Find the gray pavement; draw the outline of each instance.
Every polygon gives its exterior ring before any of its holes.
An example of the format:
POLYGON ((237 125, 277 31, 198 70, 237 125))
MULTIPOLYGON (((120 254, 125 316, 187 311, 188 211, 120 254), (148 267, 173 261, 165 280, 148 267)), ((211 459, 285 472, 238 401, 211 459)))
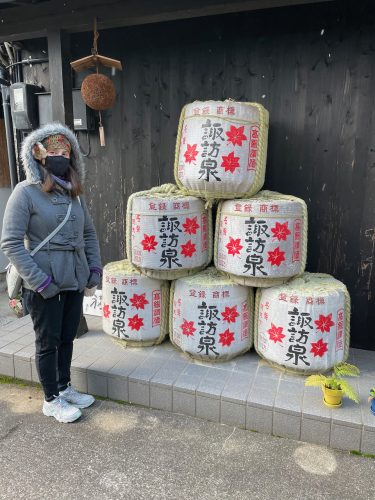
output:
POLYGON ((42 396, 40 389, 34 387, 0 384, 0 499, 87 499, 190 499, 312 499, 369 500, 374 498, 375 460, 332 450, 325 447, 265 435, 186 416, 105 401, 97 401, 91 409, 84 410, 84 417, 74 424, 59 424, 52 418, 44 417, 41 412, 42 396))

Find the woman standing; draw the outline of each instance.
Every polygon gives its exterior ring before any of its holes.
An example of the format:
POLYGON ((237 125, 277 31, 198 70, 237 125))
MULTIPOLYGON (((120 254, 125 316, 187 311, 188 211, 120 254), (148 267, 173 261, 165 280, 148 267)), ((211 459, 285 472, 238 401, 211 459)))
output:
POLYGON ((85 408, 94 403, 92 395, 81 394, 73 388, 70 382, 70 370, 74 340, 80 320, 85 287, 92 288, 99 284, 102 272, 99 247, 95 230, 83 198, 79 196, 83 192, 84 170, 83 158, 76 137, 68 128, 59 123, 50 123, 32 132, 24 141, 21 154, 26 180, 18 184, 10 196, 4 215, 1 248, 23 278, 23 301, 32 319, 36 336, 36 366, 45 396, 42 412, 47 416, 53 416, 60 422, 72 422, 81 416, 80 408, 85 408), (52 232, 65 218, 71 203, 71 212, 65 224, 32 258, 29 253, 52 232))

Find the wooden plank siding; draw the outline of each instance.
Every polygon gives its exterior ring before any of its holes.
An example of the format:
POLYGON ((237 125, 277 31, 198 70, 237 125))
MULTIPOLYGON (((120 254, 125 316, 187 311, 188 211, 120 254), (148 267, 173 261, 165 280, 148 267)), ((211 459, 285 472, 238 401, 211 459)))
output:
MULTIPOLYGON (((375 350, 375 274, 373 270, 375 238, 375 112, 374 105, 375 53, 374 9, 368 1, 354 3, 337 2, 229 15, 103 31, 100 40, 100 53, 122 60, 124 71, 112 78, 119 94, 114 108, 104 113, 107 147, 99 148, 97 134, 91 134, 92 152, 87 161, 87 196, 100 238, 104 263, 125 257, 124 238, 126 199, 133 192, 173 180, 173 164, 178 117, 183 105, 195 99, 222 99, 230 97, 237 100, 262 102, 270 113, 269 147, 265 188, 301 197, 307 202, 309 211, 308 271, 331 273, 348 286, 352 299, 352 346, 375 350)), ((91 34, 72 35, 72 61, 90 52, 91 34)), ((86 146, 86 138, 81 132, 82 145, 86 146)))

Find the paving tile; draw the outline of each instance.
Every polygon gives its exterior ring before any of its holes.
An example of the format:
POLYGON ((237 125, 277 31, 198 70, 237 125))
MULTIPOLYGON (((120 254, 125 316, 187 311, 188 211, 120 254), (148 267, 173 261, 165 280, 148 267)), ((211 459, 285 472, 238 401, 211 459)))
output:
POLYGON ((275 409, 284 411, 282 413, 289 413, 296 416, 300 417, 302 409, 303 396, 304 392, 304 385, 297 384, 281 378, 278 388, 274 403, 275 409))
POLYGON ((219 399, 227 381, 231 372, 226 371, 215 367, 212 367, 207 371, 205 376, 197 387, 196 391, 196 395, 207 396, 210 398, 214 398, 219 399))
POLYGON ((107 374, 110 370, 112 368, 119 362, 122 356, 122 353, 118 353, 114 355, 110 355, 106 354, 99 358, 93 363, 89 366, 90 372, 94 372, 98 374, 103 374, 103 373, 107 374))
POLYGON ((197 394, 196 397, 196 417, 204 419, 210 421, 216 422, 220 422, 220 399, 216 398, 208 397, 197 394))
POLYGON ((32 371, 30 358, 27 360, 16 357, 14 357, 14 367, 15 377, 22 380, 32 381, 32 371))
POLYGON ((308 442, 324 446, 329 446, 330 440, 330 435, 331 423, 328 421, 324 421, 316 419, 308 418, 303 417, 301 423, 301 441, 308 442))
POLYGON ((370 403, 368 402, 369 390, 369 384, 363 385, 359 384, 360 405, 362 421, 364 429, 371 432, 375 432, 375 419, 374 415, 370 412, 370 403))
POLYGON ((19 319, 13 321, 3 326, 2 329, 3 331, 7 331, 9 332, 14 331, 21 328, 23 326, 28 324, 32 324, 30 314, 19 319))
POLYGON ((152 378, 151 381, 152 384, 164 386, 172 386, 180 374, 181 374, 188 364, 188 360, 177 359, 172 355, 166 362, 155 374, 152 378))
POLYGON ((173 412, 191 416, 196 416, 196 406, 195 393, 189 393, 184 390, 182 391, 174 387, 172 396, 173 400, 172 402, 173 404, 173 412))
POLYGON ((0 374, 3 375, 13 377, 15 376, 14 363, 13 356, 6 355, 2 356, 0 353, 0 374))
POLYGON ((233 371, 238 372, 242 372, 246 373, 249 372, 253 374, 258 370, 258 366, 261 361, 258 355, 254 352, 250 352, 238 357, 233 360, 234 364, 233 371))
POLYGON ((248 396, 247 404, 261 408, 269 409, 269 410, 273 409, 275 399, 279 383, 279 379, 273 378, 260 376, 257 374, 253 383, 253 385, 248 396))
POLYGON ((342 425, 332 422, 330 440, 330 447, 343 450, 351 450, 360 451, 361 443, 361 439, 362 429, 359 427, 355 427, 346 425, 342 425))
MULTIPOLYGON (((238 404, 245 404, 247 400, 249 394, 256 374, 241 372, 243 373, 236 372, 230 373, 230 375, 222 392, 221 397, 222 401, 230 402, 238 404)), ((230 408, 228 405, 226 407, 230 408)))
POLYGON ((281 376, 281 371, 275 368, 274 368, 264 360, 260 360, 262 361, 259 361, 257 372, 257 376, 273 378, 274 379, 279 380, 281 376))
POLYGON ((136 404, 148 407, 150 406, 150 388, 149 383, 139 382, 129 379, 129 402, 135 404, 136 404))
POLYGON ((141 352, 133 353, 126 351, 122 356, 120 360, 109 370, 108 374, 111 376, 122 376, 126 377, 136 369, 140 365, 145 361, 149 354, 146 352, 141 352))
POLYGON ((108 397, 115 400, 123 401, 127 402, 129 400, 128 381, 127 377, 113 376, 108 376, 108 397))
POLYGON ((23 346, 23 348, 17 351, 17 352, 14 356, 15 360, 18 359, 29 361, 30 361, 31 357, 35 355, 35 347, 34 345, 32 346, 23 346))
POLYGON ((246 429, 263 433, 272 434, 272 427, 273 413, 272 411, 246 404, 246 429))
POLYGON ((99 396, 104 397, 108 397, 108 391, 107 376, 92 372, 89 370, 87 373, 87 389, 88 393, 99 396))
POLYGON ((129 375, 129 380, 150 382, 150 380, 162 366, 164 366, 170 356, 170 352, 165 352, 161 354, 153 353, 129 375))
POLYGON ((303 398, 302 411, 303 417, 309 417, 314 419, 318 419, 324 421, 330 422, 332 417, 332 410, 325 406, 323 402, 323 394, 321 388, 317 387, 306 387, 303 398))
POLYGON ((0 355, 7 356, 12 356, 17 352, 25 347, 25 346, 16 342, 12 342, 4 346, 0 349, 0 355))
POLYGON ((195 394, 196 389, 199 385, 202 380, 205 376, 210 368, 193 364, 188 364, 184 371, 180 375, 174 383, 173 386, 181 391, 189 392, 195 394))
POLYGON ((245 404, 241 403, 236 403, 221 399, 220 418, 220 422, 224 424, 241 428, 245 428, 246 422, 246 408, 245 404))
MULTIPOLYGON (((332 412, 332 423, 338 424, 349 425, 353 427, 362 427, 362 412, 360 406, 353 401, 349 399, 344 397, 342 407, 338 409, 334 409, 332 412)), ((358 391, 358 387, 356 383, 350 381, 354 388, 358 391)))
POLYGON ((275 410, 273 416, 273 433, 275 436, 279 436, 288 438, 298 440, 300 439, 301 427, 301 417, 287 413, 275 410))
POLYGON ((172 387, 167 388, 158 386, 151 384, 150 387, 150 404, 151 408, 154 408, 167 411, 172 411, 172 387))
MULTIPOLYGON (((83 370, 76 370, 72 368, 71 371, 71 382, 74 387, 78 390, 85 393, 88 393, 87 372, 86 370, 82 371, 83 370)), ((35 380, 35 376, 33 371, 33 380, 35 380)), ((37 373, 35 372, 36 373, 36 377, 37 377, 37 373)))
POLYGON ((1 349, 1 348, 9 344, 11 342, 7 340, 4 340, 0 339, 0 351, 1 349))
POLYGON ((367 431, 369 430, 364 429, 362 433, 361 448, 360 452, 375 455, 375 432, 367 431))

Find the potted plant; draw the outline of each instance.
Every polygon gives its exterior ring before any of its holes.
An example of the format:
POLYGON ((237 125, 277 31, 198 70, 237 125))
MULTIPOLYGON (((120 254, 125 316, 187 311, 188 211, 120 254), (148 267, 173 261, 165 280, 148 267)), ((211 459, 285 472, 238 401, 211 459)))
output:
POLYGON ((339 408, 342 404, 342 399, 343 395, 359 404, 359 399, 358 395, 352 386, 342 377, 354 376, 358 376, 360 372, 356 366, 348 363, 340 363, 335 365, 334 365, 332 373, 328 376, 321 374, 311 375, 306 379, 305 384, 307 386, 321 386, 323 393, 323 401, 325 405, 331 408, 339 408))
POLYGON ((371 402, 370 410, 374 416, 375 414, 375 387, 370 390, 370 394, 368 400, 370 402, 371 402))

